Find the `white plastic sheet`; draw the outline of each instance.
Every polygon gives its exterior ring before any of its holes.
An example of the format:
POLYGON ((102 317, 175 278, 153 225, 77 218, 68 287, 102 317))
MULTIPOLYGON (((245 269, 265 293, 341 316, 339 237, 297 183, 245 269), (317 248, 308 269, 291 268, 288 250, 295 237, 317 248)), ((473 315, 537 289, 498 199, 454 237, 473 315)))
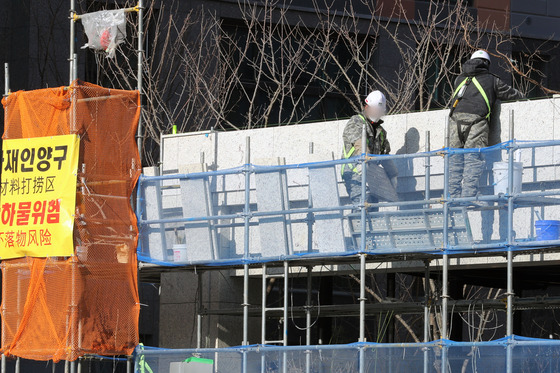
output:
POLYGON ((125 40, 126 36, 126 18, 124 10, 106 10, 84 14, 80 17, 89 41, 81 48, 91 48, 97 50, 105 51, 109 57, 113 57, 117 46, 125 40))

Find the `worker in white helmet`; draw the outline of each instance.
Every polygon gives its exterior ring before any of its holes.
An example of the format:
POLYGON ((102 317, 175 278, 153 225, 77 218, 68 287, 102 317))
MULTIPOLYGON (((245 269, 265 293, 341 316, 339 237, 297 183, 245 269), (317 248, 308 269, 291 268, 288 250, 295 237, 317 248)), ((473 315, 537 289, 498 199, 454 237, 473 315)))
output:
MULTIPOLYGON (((489 72, 491 61, 490 56, 485 50, 478 50, 472 54, 471 58, 463 64, 461 73, 455 81, 450 113, 449 128, 450 140, 449 147, 454 148, 480 148, 488 146, 490 120, 494 104, 497 99, 503 101, 523 99, 524 95, 504 82, 498 77, 489 72)), ((481 153, 466 153, 464 154, 453 154, 450 158, 449 189, 450 197, 472 197, 478 195, 478 182, 484 168, 484 160, 481 153)))
MULTIPOLYGON (((360 156, 365 152, 369 154, 389 154, 390 150, 390 145, 387 137, 387 133, 382 126, 383 121, 382 118, 386 113, 386 99, 384 94, 377 90, 372 92, 366 97, 364 107, 362 113, 352 116, 346 125, 343 134, 343 158, 347 159, 360 156), (362 129, 364 124, 366 125, 367 149, 362 149, 362 129)), ((349 195, 353 204, 358 205, 361 199, 361 167, 355 163, 350 163, 342 165, 342 177, 349 195)), ((397 176, 396 167, 389 167, 388 177, 396 188, 397 176)), ((368 189, 368 198, 366 202, 371 203, 378 203, 377 198, 370 194, 368 189)))

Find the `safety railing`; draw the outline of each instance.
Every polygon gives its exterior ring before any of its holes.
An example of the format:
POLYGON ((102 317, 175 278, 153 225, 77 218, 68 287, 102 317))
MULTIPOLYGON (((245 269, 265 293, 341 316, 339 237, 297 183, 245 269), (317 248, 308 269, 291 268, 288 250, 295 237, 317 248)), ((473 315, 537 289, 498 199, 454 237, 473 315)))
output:
POLYGON ((428 343, 416 343, 404 344, 356 343, 344 345, 291 346, 285 347, 258 345, 212 349, 181 349, 137 348, 135 355, 135 372, 143 373, 151 371, 161 373, 180 371, 221 372, 233 373, 242 372, 288 372, 292 373, 305 372, 400 372, 407 373, 440 371, 443 350, 447 353, 447 372, 505 372, 507 364, 507 350, 512 351, 512 372, 556 372, 560 370, 560 340, 536 339, 514 336, 493 341, 481 342, 455 342, 447 340, 440 340, 428 343))
POLYGON ((169 265, 205 264, 210 265, 238 264, 317 257, 342 256, 363 253, 370 255, 393 254, 467 254, 496 251, 527 250, 560 245, 557 217, 560 211, 560 141, 535 142, 511 140, 488 148, 476 149, 448 149, 412 154, 359 156, 351 159, 285 165, 265 159, 259 164, 248 163, 233 169, 207 171, 206 165, 186 165, 180 173, 158 176, 142 176, 139 182, 137 211, 140 234, 138 254, 141 261, 169 265), (398 173, 396 189, 391 177, 396 169, 398 173))

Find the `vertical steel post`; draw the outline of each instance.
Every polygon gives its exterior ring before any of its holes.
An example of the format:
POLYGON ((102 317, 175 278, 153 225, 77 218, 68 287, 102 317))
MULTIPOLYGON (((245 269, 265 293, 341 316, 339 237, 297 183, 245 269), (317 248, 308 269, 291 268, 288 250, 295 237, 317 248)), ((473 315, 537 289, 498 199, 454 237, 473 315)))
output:
MULTIPOLYGON (((308 248, 308 252, 312 253, 313 249, 313 223, 314 215, 312 212, 308 212, 307 215, 307 228, 308 248)), ((309 209, 313 208, 312 196, 311 192, 310 183, 308 180, 308 189, 307 187, 308 195, 308 207, 309 209)), ((313 144, 311 141, 309 144, 309 154, 313 154, 313 144)))
MULTIPOLYGON (((75 373, 76 369, 76 351, 77 339, 80 340, 80 338, 77 334, 77 330, 76 325, 78 312, 77 307, 76 280, 76 274, 78 262, 75 250, 74 250, 70 260, 71 270, 71 294, 70 317, 66 319, 70 322, 68 328, 70 332, 70 342, 71 346, 67 346, 72 360, 70 363, 70 369, 71 373, 75 373)), ((71 108, 70 127, 72 133, 76 133, 76 122, 77 100, 77 93, 76 89, 72 89, 71 94, 71 108)), ((72 76, 76 72, 77 58, 77 54, 74 53, 72 65, 72 76)), ((82 166, 85 172, 85 164, 82 164, 82 166)))
MULTIPOLYGON (((431 161, 431 157, 427 156, 426 158, 425 156, 425 200, 426 200, 430 199, 430 183, 431 183, 430 179, 431 161)), ((430 131, 426 131, 425 136, 425 152, 429 153, 431 149, 430 138, 430 131)), ((428 204, 427 206, 426 204, 425 208, 429 208, 428 204)))
POLYGON ((74 81, 78 79, 78 54, 76 53, 74 53, 73 64, 72 62, 73 70, 72 72, 73 76, 73 81, 74 81))
MULTIPOLYGON (((449 260, 447 252, 449 245, 448 223, 449 207, 448 198, 449 200, 449 155, 449 116, 446 117, 445 138, 444 167, 444 193, 443 197, 444 201, 443 216, 443 248, 444 252, 443 257, 442 280, 442 313, 441 317, 442 321, 441 335, 442 339, 448 339, 448 297, 448 270, 449 260)), ((442 350, 441 369, 440 371, 443 373, 447 372, 447 347, 444 346, 442 350)))
POLYGON ((4 97, 6 97, 8 96, 10 92, 9 71, 9 65, 10 64, 6 63, 4 65, 4 74, 5 78, 4 91, 4 97))
MULTIPOLYGON (((5 83, 4 92, 4 97, 8 97, 10 88, 9 87, 9 67, 8 63, 5 63, 4 66, 5 83)), ((2 283, 2 310, 1 308, 2 315, 2 323, 6 320, 6 315, 5 304, 4 300, 6 299, 6 283, 2 283)), ((3 353, 1 356, 1 373, 6 373, 6 357, 3 353)), ((5 347, 5 329, 4 325, 2 325, 1 332, 1 345, 5 347)), ((5 108, 4 114, 6 119, 7 112, 5 108)), ((5 278, 3 275, 3 281, 5 278)))
MULTIPOLYGON (((507 260, 507 336, 510 338, 513 336, 513 298, 514 294, 513 283, 513 260, 512 245, 514 240, 513 233, 514 194, 513 186, 514 184, 514 154, 515 150, 514 129, 514 110, 510 108, 509 115, 509 137, 510 143, 508 149, 508 211, 507 260)), ((507 346, 507 360, 506 369, 508 373, 512 372, 512 341, 509 339, 507 346)))
MULTIPOLYGON (((430 291, 430 260, 425 260, 425 290, 424 313, 424 343, 429 342, 429 319, 430 315, 429 311, 430 291)), ((425 200, 429 200, 431 196, 430 187, 431 189, 431 157, 425 157, 425 200)), ((429 372, 429 351, 426 346, 424 349, 424 373, 429 372)), ((425 152, 431 152, 431 144, 430 131, 426 131, 425 136, 425 152)), ((426 204, 423 208, 430 208, 430 204, 426 204)))
MULTIPOLYGON (((75 0, 70 0, 70 9, 69 13, 70 25, 70 34, 69 57, 69 85, 73 82, 75 74, 75 67, 76 63, 75 60, 76 56, 75 49, 75 20, 74 18, 76 14, 75 7, 75 0)), ((70 322, 72 325, 72 317, 74 302, 74 264, 71 260, 72 270, 72 282, 71 307, 70 322)), ((68 360, 65 361, 65 372, 69 371, 68 370, 68 360)), ((74 331, 72 327, 70 327, 70 333, 73 333, 74 331)), ((72 105, 75 106, 75 102, 73 100, 72 105)), ((73 361, 72 363, 72 369, 74 366, 73 361)), ((71 123, 74 118, 71 118, 71 123)))
MULTIPOLYGON (((263 262, 262 269, 262 278, 261 287, 262 285, 261 294, 261 344, 264 345, 266 344, 266 313, 267 301, 266 303, 267 297, 267 264, 263 262)), ((265 365, 266 359, 264 352, 261 356, 261 372, 264 373, 266 372, 266 363, 265 365)))
MULTIPOLYGON (((288 346, 288 315, 289 281, 289 266, 288 261, 284 261, 284 287, 283 310, 283 339, 282 337, 283 342, 283 346, 288 346)), ((283 351, 283 372, 286 373, 288 372, 287 361, 287 352, 283 351)))
POLYGON ((70 0, 70 9, 69 13, 70 25, 70 34, 69 57, 69 84, 71 84, 74 78, 74 68, 75 60, 74 62, 75 52, 75 22, 74 18, 76 14, 75 7, 75 0, 70 0))
POLYGON ((283 311, 283 316, 284 320, 283 327, 283 345, 286 346, 288 345, 288 309, 289 287, 289 283, 288 279, 289 273, 289 266, 288 261, 284 261, 284 288, 283 311))
MULTIPOLYGON (((360 296, 359 300, 360 304, 359 323, 359 342, 365 342, 365 303, 366 299, 365 295, 366 263, 366 230, 367 196, 367 156, 368 152, 367 145, 367 134, 366 125, 365 120, 362 129, 362 150, 364 159, 361 161, 362 165, 361 196, 361 228, 360 255, 360 296)), ((365 369, 364 362, 364 352, 363 348, 360 348, 359 353, 359 369, 360 373, 363 373, 365 369)))
MULTIPOLYGON (((75 254, 71 257, 71 276, 72 280, 71 289, 71 311, 69 320, 70 324, 69 329, 70 329, 71 337, 70 336, 71 345, 68 350, 70 355, 70 358, 75 359, 76 349, 76 329, 75 325, 77 318, 76 319, 77 314, 76 293, 75 289, 76 273, 76 268, 77 262, 75 254)), ((75 373, 76 369, 76 361, 70 361, 70 372, 75 373)))
MULTIPOLYGON (((245 174, 245 190, 244 213, 244 261, 245 259, 244 267, 243 290, 243 340, 242 345, 246 346, 249 344, 248 337, 248 324, 249 298, 248 294, 249 280, 249 266, 247 261, 249 257, 250 217, 250 177, 251 173, 250 158, 250 137, 246 137, 246 148, 244 172, 245 174)), ((243 353, 243 373, 247 373, 247 359, 246 350, 243 353)))
POLYGON ((202 308, 202 297, 203 293, 202 288, 202 272, 198 272, 198 288, 197 321, 197 348, 201 348, 202 340, 202 314, 201 316, 202 308))
MULTIPOLYGON (((307 283, 306 306, 305 312, 306 314, 306 344, 307 346, 311 345, 311 320, 312 298, 312 274, 313 266, 307 266, 307 283)), ((306 353, 306 373, 311 373, 311 351, 307 350, 306 353)))
MULTIPOLYGON (((425 289, 424 310, 424 335, 423 342, 425 343, 429 342, 429 320, 430 314, 429 310, 430 294, 430 261, 426 259, 425 264, 425 280, 424 285, 425 289)), ((429 352, 426 346, 424 349, 424 373, 427 373, 429 370, 429 352)))
POLYGON ((267 302, 266 304, 267 295, 266 290, 267 292, 267 265, 265 262, 262 266, 262 287, 261 292, 262 290, 261 297, 261 343, 264 345, 266 342, 266 312, 267 302))
POLYGON ((138 125, 137 130, 137 145, 139 153, 140 159, 140 166, 142 165, 143 141, 143 132, 142 109, 143 85, 143 63, 144 51, 143 47, 144 31, 143 17, 144 15, 144 0, 138 0, 138 27, 137 62, 137 88, 139 92, 140 98, 140 113, 138 125))

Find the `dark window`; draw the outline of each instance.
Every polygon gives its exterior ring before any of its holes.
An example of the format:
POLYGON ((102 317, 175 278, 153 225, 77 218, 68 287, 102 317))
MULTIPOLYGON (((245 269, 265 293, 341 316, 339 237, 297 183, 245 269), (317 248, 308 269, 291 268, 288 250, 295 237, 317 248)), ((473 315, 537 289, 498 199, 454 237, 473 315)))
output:
MULTIPOLYGON (((354 100, 351 85, 360 85, 359 92, 365 93, 367 82, 364 71, 353 60, 353 56, 349 46, 341 41, 333 44, 332 53, 338 64, 332 60, 320 58, 321 66, 317 66, 317 53, 321 50, 320 37, 316 41, 317 45, 302 45, 298 35, 307 35, 317 31, 300 29, 296 32, 289 32, 288 26, 274 28, 285 35, 293 35, 283 39, 278 35, 274 37, 275 41, 265 47, 251 43, 247 45, 249 31, 244 23, 233 20, 224 20, 222 28, 224 34, 221 47, 223 55, 235 61, 244 60, 238 71, 241 78, 231 101, 227 119, 233 123, 239 123, 242 127, 251 104, 247 94, 252 97, 256 91, 253 107, 259 106, 264 110, 270 110, 269 123, 252 123, 258 126, 274 124, 285 124, 289 122, 314 121, 348 117, 354 113, 349 101, 354 100), (276 68, 284 66, 292 66, 285 81, 289 83, 290 90, 287 94, 299 99, 294 105, 287 99, 282 103, 278 101, 271 105, 270 92, 278 88, 278 83, 274 78, 279 70, 271 71, 272 65, 276 68), (291 60, 293 54, 286 56, 285 50, 295 50, 301 47, 303 51, 295 65, 291 60), (263 52, 271 63, 260 65, 259 60, 263 52), (245 56, 241 56, 240 49, 246 50, 245 56), (344 74, 341 74, 340 66, 344 66, 344 74), (325 80, 335 81, 335 84, 326 83, 325 80), (317 71, 316 76, 311 72, 317 71)), ((365 44, 371 49, 374 42, 373 38, 365 44)))

